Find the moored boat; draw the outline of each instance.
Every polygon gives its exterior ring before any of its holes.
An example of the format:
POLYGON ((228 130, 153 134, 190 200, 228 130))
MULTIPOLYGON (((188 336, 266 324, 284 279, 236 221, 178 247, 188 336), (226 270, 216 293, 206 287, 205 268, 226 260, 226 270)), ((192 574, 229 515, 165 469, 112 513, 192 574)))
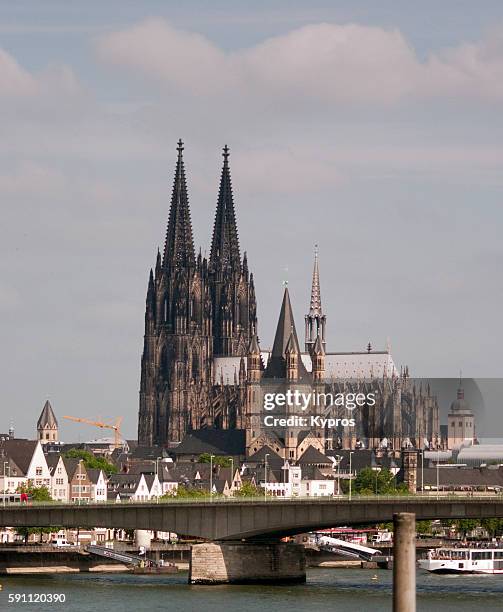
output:
POLYGON ((499 574, 503 574, 503 548, 489 548, 454 547, 450 548, 429 549, 427 558, 419 560, 420 567, 430 572, 442 574, 454 573, 499 574))

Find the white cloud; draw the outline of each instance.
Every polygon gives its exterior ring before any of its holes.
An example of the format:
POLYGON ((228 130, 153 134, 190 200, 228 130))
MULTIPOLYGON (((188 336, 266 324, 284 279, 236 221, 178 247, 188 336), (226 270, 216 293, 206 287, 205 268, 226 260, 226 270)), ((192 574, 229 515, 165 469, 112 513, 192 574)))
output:
POLYGON ((353 24, 343 25, 324 23, 305 26, 283 35, 272 37, 253 47, 226 53, 203 36, 176 29, 164 19, 152 18, 127 29, 102 36, 98 42, 98 53, 103 60, 135 70, 159 81, 171 92, 190 95, 221 96, 230 101, 238 99, 243 103, 253 104, 257 98, 293 106, 303 100, 315 100, 326 104, 353 103, 389 104, 411 97, 461 96, 499 99, 503 97, 503 31, 497 31, 478 43, 464 44, 429 56, 424 62, 420 61, 412 47, 399 31, 353 24))
POLYGON ((39 95, 68 94, 78 93, 80 89, 76 78, 72 70, 67 65, 50 65, 43 71, 37 74, 33 74, 25 69, 8 53, 0 47, 0 97, 30 97, 39 95))

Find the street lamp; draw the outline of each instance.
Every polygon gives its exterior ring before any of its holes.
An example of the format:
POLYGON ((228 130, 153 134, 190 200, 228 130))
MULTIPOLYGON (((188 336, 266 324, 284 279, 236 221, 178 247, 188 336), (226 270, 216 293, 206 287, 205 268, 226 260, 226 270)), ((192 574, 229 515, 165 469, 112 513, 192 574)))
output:
POLYGON ((10 465, 9 461, 4 461, 3 464, 3 494, 4 492, 3 499, 3 504, 5 507, 6 503, 6 494, 7 490, 6 483, 5 478, 6 480, 6 465, 8 466, 9 470, 9 478, 10 476, 10 465))
MULTIPOLYGON (((161 482, 159 476, 159 470, 158 463, 160 459, 162 462, 163 457, 157 457, 155 461, 155 475, 157 476, 158 482, 158 486, 161 486, 160 483, 161 482)), ((160 502, 159 501, 159 493, 156 497, 156 503, 160 502)), ((163 492, 162 489, 161 487, 161 492, 163 492)))
POLYGON ((424 449, 425 451, 424 447, 421 451, 421 493, 424 494, 424 449))
POLYGON ((215 456, 214 455, 210 455, 210 501, 212 501, 212 496, 213 478, 213 460, 215 456))
POLYGON ((340 464, 343 458, 341 455, 336 455, 337 475, 337 494, 340 495, 340 464))
POLYGON ((234 482, 234 461, 232 457, 230 457, 231 465, 231 493, 233 488, 234 482))
POLYGON ((437 448, 437 458, 436 471, 436 475, 437 487, 436 485, 437 493, 437 500, 439 496, 439 468, 440 454, 440 450, 441 449, 437 448))
POLYGON ((267 458, 269 457, 269 453, 265 453, 264 468, 264 501, 267 501, 267 458))
POLYGON ((350 451, 349 456, 349 501, 351 501, 352 493, 352 455, 354 451, 350 451))

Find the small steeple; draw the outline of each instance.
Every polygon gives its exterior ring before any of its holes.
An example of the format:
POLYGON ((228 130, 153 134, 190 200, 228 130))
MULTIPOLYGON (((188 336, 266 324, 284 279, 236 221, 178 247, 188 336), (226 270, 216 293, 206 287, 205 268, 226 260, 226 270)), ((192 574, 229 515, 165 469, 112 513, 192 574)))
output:
POLYGON ((183 142, 179 140, 177 148, 178 154, 167 230, 163 258, 163 267, 170 269, 180 269, 195 266, 195 258, 192 229, 186 183, 183 156, 183 142))
POLYGON ((47 400, 44 405, 43 409, 37 422, 37 436, 39 441, 43 444, 51 442, 56 442, 58 439, 58 423, 49 400, 47 400))
POLYGON ((283 299, 271 354, 264 376, 268 378, 286 378, 286 360, 287 348, 290 355, 293 351, 299 356, 298 363, 298 379, 304 379, 309 377, 300 357, 300 351, 293 313, 289 295, 288 287, 285 286, 283 299))
POLYGON ((322 316, 321 296, 320 285, 319 273, 318 252, 318 245, 315 245, 315 256, 313 272, 312 283, 311 296, 309 314, 311 317, 318 316, 322 316))
POLYGON ((312 351, 317 336, 320 335, 324 348, 326 347, 325 332, 326 318, 322 311, 319 268, 318 253, 318 245, 315 245, 315 254, 312 281, 310 305, 309 312, 305 317, 305 349, 308 353, 312 351))
POLYGON ((229 164, 229 149, 226 144, 222 152, 224 160, 221 177, 217 206, 215 217, 210 257, 210 265, 214 270, 229 267, 235 270, 239 271, 241 267, 241 262, 233 196, 229 164))

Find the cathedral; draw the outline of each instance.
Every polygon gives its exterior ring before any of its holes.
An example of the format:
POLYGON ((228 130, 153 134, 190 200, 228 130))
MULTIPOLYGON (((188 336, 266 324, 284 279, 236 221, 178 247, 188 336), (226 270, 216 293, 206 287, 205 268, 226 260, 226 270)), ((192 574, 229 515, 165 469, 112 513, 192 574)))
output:
MULTIPOLYGON (((266 445, 287 460, 297 460, 310 445, 322 452, 339 448, 369 448, 396 450, 408 446, 433 448, 440 444, 438 404, 427 388, 415 384, 409 377, 408 368, 397 371, 389 347, 382 351, 373 350, 369 342, 366 350, 353 352, 327 352, 326 321, 321 299, 319 256, 315 253, 309 308, 305 318, 305 336, 303 349, 299 342, 288 287, 285 287, 272 349, 261 349, 257 333, 257 311, 253 275, 249 270, 246 252, 241 257, 229 164, 229 149, 225 146, 209 259, 195 252, 183 158, 183 144, 180 140, 163 254, 158 250, 154 269, 150 270, 146 300, 144 344, 141 365, 138 435, 139 444, 175 447, 189 431, 206 428, 246 430, 247 455, 252 455, 266 445), (264 394, 294 389, 309 393, 376 393, 376 403, 357 410, 355 427, 341 425, 336 428, 296 424, 269 428, 264 421, 264 394)), ((333 406, 329 409, 317 407, 314 412, 320 416, 342 416, 345 409, 333 406)))

